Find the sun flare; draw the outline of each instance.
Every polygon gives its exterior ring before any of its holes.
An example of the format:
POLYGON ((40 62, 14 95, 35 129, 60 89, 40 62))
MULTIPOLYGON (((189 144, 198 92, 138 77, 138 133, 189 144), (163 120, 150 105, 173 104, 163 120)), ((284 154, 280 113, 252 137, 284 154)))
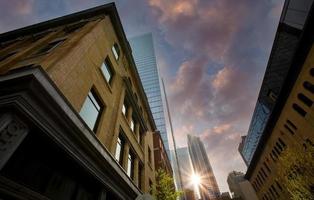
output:
POLYGON ((200 178, 197 174, 193 174, 191 178, 193 185, 198 186, 200 183, 200 178))

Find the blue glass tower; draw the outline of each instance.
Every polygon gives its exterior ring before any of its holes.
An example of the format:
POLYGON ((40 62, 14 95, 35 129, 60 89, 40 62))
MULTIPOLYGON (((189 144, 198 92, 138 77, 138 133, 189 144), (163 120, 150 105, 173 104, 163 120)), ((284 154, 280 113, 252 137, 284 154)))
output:
POLYGON ((149 104, 158 130, 159 130, 169 159, 170 157, 169 145, 164 112, 164 106, 162 96, 159 73, 158 71, 154 49, 152 33, 146 34, 131 38, 129 41, 131 46, 133 55, 140 77, 142 83, 146 94, 148 99, 149 104))

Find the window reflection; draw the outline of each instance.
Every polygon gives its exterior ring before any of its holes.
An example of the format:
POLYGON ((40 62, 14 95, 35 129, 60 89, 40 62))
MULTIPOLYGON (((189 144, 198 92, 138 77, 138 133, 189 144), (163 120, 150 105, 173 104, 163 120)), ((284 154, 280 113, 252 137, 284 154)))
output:
POLYGON ((95 95, 94 96, 93 92, 89 92, 89 93, 81 109, 80 114, 80 115, 91 130, 95 131, 96 129, 96 123, 100 115, 101 111, 101 106, 99 102, 98 100, 97 102, 95 95))

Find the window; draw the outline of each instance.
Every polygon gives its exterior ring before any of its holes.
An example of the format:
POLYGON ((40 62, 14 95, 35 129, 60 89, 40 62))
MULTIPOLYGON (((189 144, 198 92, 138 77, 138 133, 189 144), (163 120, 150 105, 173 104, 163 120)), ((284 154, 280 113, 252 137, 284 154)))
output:
POLYGON ((261 169, 262 174, 267 178, 268 177, 263 167, 261 169))
POLYGON ((88 126, 89 126, 89 128, 95 132, 96 130, 96 125, 99 119, 102 109, 102 107, 93 91, 90 91, 81 109, 80 114, 80 115, 88 126))
POLYGON ((275 181, 277 186, 280 190, 281 192, 283 190, 281 186, 278 182, 279 181, 275 181))
POLYGON ((37 41, 43 38, 52 32, 52 30, 50 29, 43 31, 33 34, 32 37, 33 41, 37 41))
POLYGON ((133 179, 133 176, 134 172, 133 174, 134 168, 134 157, 131 152, 129 152, 128 157, 127 171, 127 175, 131 178, 133 179))
POLYGON ((112 47, 112 51, 116 60, 118 60, 120 55, 120 51, 119 47, 117 43, 115 43, 112 47))
POLYGON ((310 71, 310 75, 313 76, 314 76, 314 68, 311 68, 310 71))
POLYGON ((286 146, 286 145, 282 139, 280 138, 278 138, 279 143, 281 144, 284 149, 286 146))
POLYGON ((281 152, 284 150, 282 146, 277 142, 275 143, 278 148, 280 151, 281 152))
POLYGON ((303 94, 301 93, 298 94, 298 99, 300 100, 306 105, 310 107, 313 105, 313 101, 303 94))
POLYGON ((126 115, 127 109, 125 104, 123 104, 122 107, 122 112, 125 116, 126 115))
POLYGON ((152 162, 152 158, 151 153, 152 153, 150 147, 148 147, 148 159, 150 164, 152 162))
POLYGON ((303 86, 304 88, 312 93, 314 93, 314 85, 307 81, 306 80, 303 84, 303 86))
POLYGON ((277 97, 277 95, 271 90, 269 90, 268 92, 268 96, 274 103, 276 101, 277 97))
POLYGON ((271 171, 266 162, 263 162, 264 165, 268 172, 270 173, 271 171))
POLYGON ((87 22, 88 21, 82 21, 74 24, 68 25, 64 28, 64 31, 67 33, 71 33, 76 31, 83 27, 87 22))
POLYGON ((135 126, 133 118, 132 118, 130 122, 130 127, 133 132, 134 132, 135 126))
POLYGON ((142 147, 144 146, 144 136, 145 132, 143 128, 140 128, 139 135, 139 142, 142 147))
POLYGON ((295 126, 290 120, 287 120, 287 124, 291 126, 294 130, 297 130, 296 124, 295 126))
POLYGON ((291 130, 290 127, 288 127, 285 123, 284 127, 293 135, 294 135, 294 131, 291 130))
POLYGON ((101 67, 102 72, 107 82, 110 83, 114 74, 111 64, 108 58, 106 58, 101 67))
MULTIPOLYGON (((281 152, 277 147, 278 146, 274 146, 274 149, 278 156, 279 156, 281 152)), ((277 144, 278 144, 278 143, 277 142, 277 144)))
POLYGON ((141 191, 143 188, 142 189, 143 186, 142 180, 143 174, 143 166, 140 162, 139 164, 138 177, 138 187, 141 191))
POLYGON ((308 113, 297 104, 293 104, 293 106, 292 106, 295 111, 303 117, 306 117, 304 116, 308 113))
POLYGON ((117 144, 116 148, 115 159, 119 162, 117 163, 121 163, 119 164, 122 165, 123 157, 124 142, 121 136, 120 134, 117 140, 117 144))
POLYGON ((270 152, 270 156, 273 161, 276 162, 274 157, 273 156, 273 149, 271 154, 270 152))
POLYGON ((50 52, 51 51, 65 41, 65 39, 59 39, 61 40, 56 40, 47 44, 47 45, 43 47, 36 51, 33 55, 38 55, 50 52))

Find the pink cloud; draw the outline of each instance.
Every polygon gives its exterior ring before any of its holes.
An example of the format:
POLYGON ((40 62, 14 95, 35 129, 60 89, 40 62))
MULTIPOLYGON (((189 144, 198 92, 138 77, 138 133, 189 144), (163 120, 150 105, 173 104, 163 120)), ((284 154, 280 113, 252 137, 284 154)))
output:
POLYGON ((230 68, 225 67, 225 68, 222 69, 217 72, 212 81, 212 85, 214 89, 219 90, 224 87, 228 84, 230 80, 229 77, 231 76, 231 72, 232 73, 230 68))
POLYGON ((16 14, 24 15, 31 14, 34 2, 34 0, 23 0, 16 2, 15 9, 15 11, 18 13, 16 14))
POLYGON ((229 130, 230 130, 231 126, 231 124, 221 124, 223 125, 215 126, 214 125, 213 131, 212 129, 213 133, 220 134, 225 132, 229 130))

